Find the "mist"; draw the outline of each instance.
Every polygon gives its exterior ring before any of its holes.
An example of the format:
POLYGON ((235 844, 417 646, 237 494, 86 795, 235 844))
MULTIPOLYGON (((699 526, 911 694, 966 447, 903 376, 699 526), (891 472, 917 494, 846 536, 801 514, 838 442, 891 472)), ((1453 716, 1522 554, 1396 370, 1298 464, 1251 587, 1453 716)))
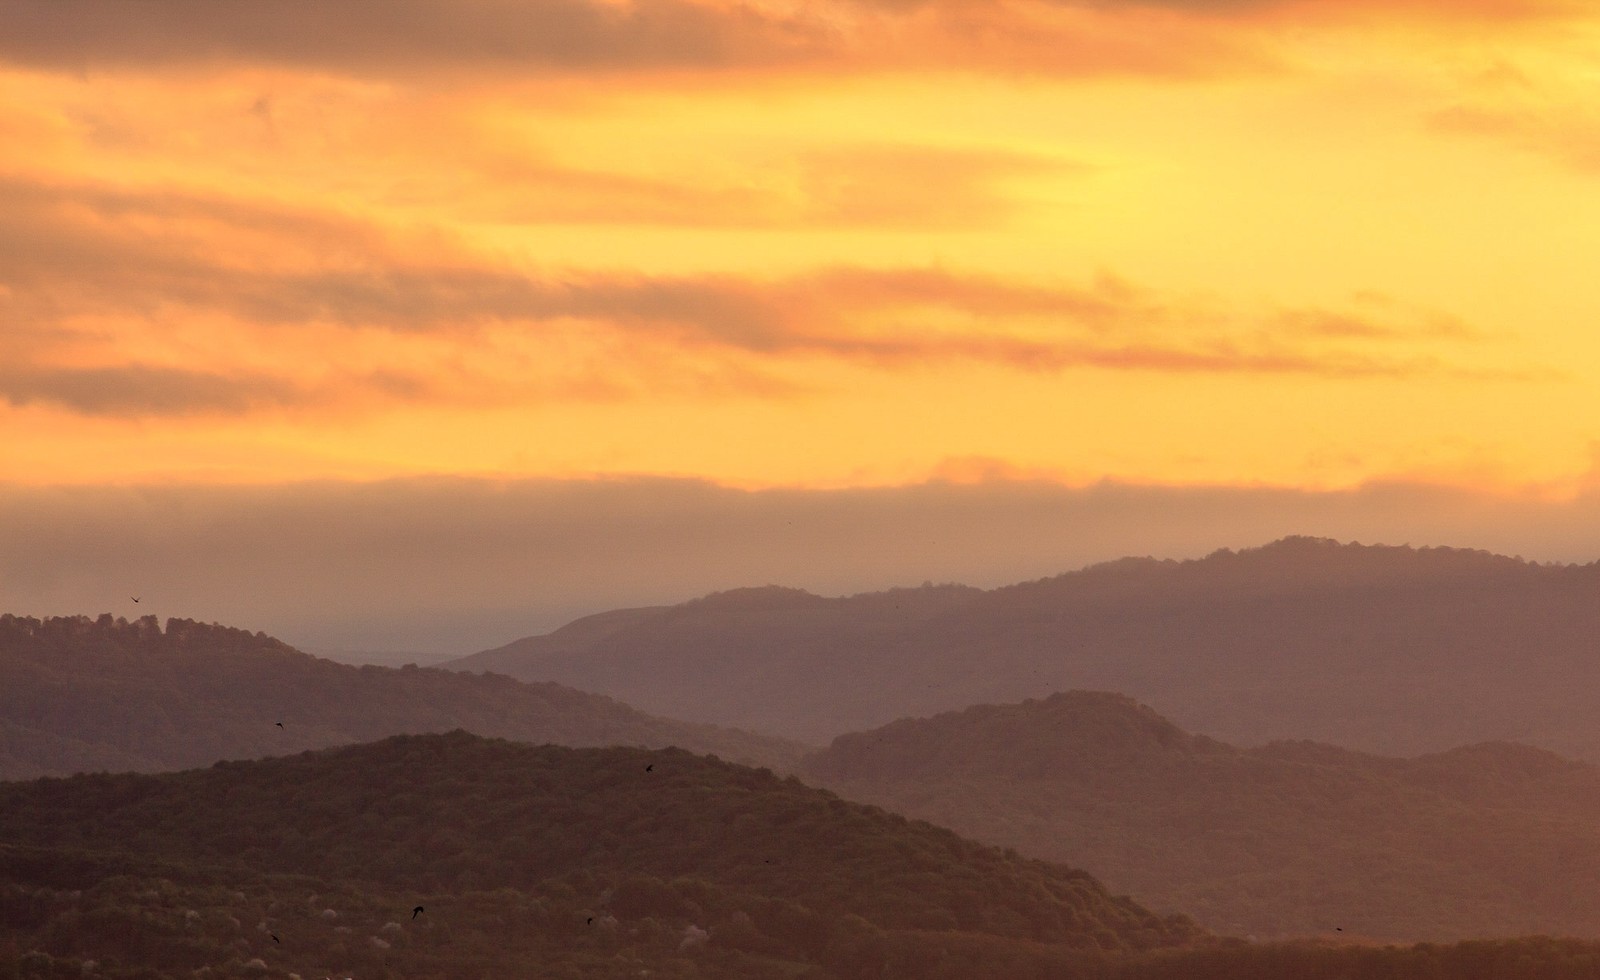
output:
POLYGON ((581 615, 612 608, 673 603, 721 589, 775 583, 835 596, 933 581, 990 587, 1052 575, 1130 554, 1182 559, 1298 533, 1371 543, 1473 547, 1544 561, 1587 562, 1600 552, 1600 502, 1590 494, 1562 504, 1498 497, 1423 485, 1390 484, 1328 494, 1275 489, 1146 487, 1105 484, 1080 489, 1039 482, 935 483, 888 489, 742 491, 693 480, 502 481, 432 478, 363 483, 326 482, 254 487, 174 486, 3 489, 0 493, 0 591, 6 610, 25 615, 98 614, 177 616, 265 631, 309 650, 346 651, 345 658, 381 660, 391 653, 443 659, 552 629, 581 615))

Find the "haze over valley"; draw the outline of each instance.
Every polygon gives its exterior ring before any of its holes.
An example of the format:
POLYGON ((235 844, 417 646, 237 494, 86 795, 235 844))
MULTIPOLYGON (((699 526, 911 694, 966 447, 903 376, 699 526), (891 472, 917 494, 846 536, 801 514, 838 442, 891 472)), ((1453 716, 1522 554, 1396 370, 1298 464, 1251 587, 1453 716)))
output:
POLYGON ((1116 691, 1152 704, 1189 729, 1250 746, 1276 739, 1312 739, 1386 754, 1418 754, 1486 740, 1513 740, 1600 762, 1600 704, 1587 694, 1600 684, 1593 637, 1600 634, 1600 565, 1550 566, 1470 550, 1356 545, 1301 537, 1183 562, 1131 558, 990 591, 946 585, 833 598, 777 587, 733 590, 675 606, 604 614, 446 664, 600 691, 657 713, 774 733, 815 743, 903 717, 1077 689, 1116 691))
POLYGON ((1600 5, 1571 0, 313 0, 0 0, 0 980, 1600 980, 1600 88, 1600 5))
POLYGON ((155 771, 207 765, 219 760, 276 755, 400 734, 468 729, 483 735, 577 746, 612 745, 675 746, 766 764, 797 759, 801 746, 783 740, 652 717, 612 700, 553 684, 524 684, 507 677, 470 676, 423 668, 353 667, 310 656, 262 634, 188 621, 120 620, 108 616, 36 620, 0 615, 0 780, 88 771, 155 771))
POLYGON ((989 705, 842 736, 800 765, 806 781, 1039 857, 1095 869, 1111 889, 1132 894, 1155 909, 1181 909, 1218 933, 1273 938, 1343 932, 1389 941, 1450 940, 1498 933, 1600 936, 1600 911, 1585 897, 1600 874, 1599 769, 1528 746, 1493 741, 1407 759, 1366 754, 1312 741, 1283 741, 1247 750, 1182 730, 1149 708, 1118 694, 1072 692, 1010 705, 989 705))
MULTIPOLYGON (((1600 873, 1600 839, 1591 816, 1600 805, 1600 769, 1526 744, 1478 739, 1407 758, 1357 751, 1306 736, 1319 719, 1308 712, 1282 740, 1245 748, 1186 730, 1125 694, 1045 691, 1019 704, 985 704, 841 734, 824 746, 695 721, 673 721, 558 683, 434 668, 349 667, 305 654, 262 634, 186 621, 123 620, 102 616, 42 620, 0 616, 0 759, 6 779, 97 770, 163 771, 454 728, 541 745, 676 747, 762 767, 1037 858, 1087 869, 1146 908, 1189 916, 1214 934, 1279 939, 1344 933, 1372 941, 1458 941, 1475 937, 1550 934, 1600 939, 1600 919, 1582 896, 1600 873)), ((697 667, 712 675, 738 661, 752 675, 827 683, 813 703, 891 705, 905 688, 902 671, 857 669, 886 648, 910 664, 917 637, 957 638, 986 631, 988 664, 1005 665, 1025 653, 1052 667, 1035 635, 1040 623, 1171 623, 1174 607, 1219 625, 1242 621, 1212 598, 1222 591, 1247 597, 1245 609, 1333 609, 1366 627, 1370 647, 1394 649, 1415 640, 1415 622, 1443 623, 1446 614, 1417 615, 1395 636, 1395 596, 1417 609, 1436 596, 1447 613, 1512 592, 1508 580, 1554 603, 1585 588, 1591 568, 1538 566, 1482 553, 1364 547, 1298 538, 1186 564, 1131 560, 997 592, 938 585, 830 600, 794 590, 750 589, 672 607, 633 609, 586 617, 553 634, 456 665, 501 667, 531 646, 545 656, 654 679, 660 689, 697 667), (994 599, 1027 630, 999 631, 994 599), (825 661, 799 659, 821 648, 855 653, 825 661), (841 685, 855 689, 855 703, 829 698, 841 685), (641 636, 658 641, 648 658, 635 645, 641 636), (684 649, 702 652, 686 664, 670 657, 684 649)), ((1461 658, 1456 680, 1480 703, 1513 707, 1505 674, 1467 672, 1482 656, 1461 658)), ((691 699, 700 720, 740 704, 750 693, 712 679, 691 699)), ((1400 731, 1447 744, 1461 729, 1416 711, 1400 731)), ((1196 639, 1192 649, 1214 652, 1239 646, 1224 635, 1196 639)), ((1097 661, 1135 660, 1140 648, 1105 651, 1097 661)), ((741 819, 739 835, 764 834, 760 824, 741 819)), ((1183 662, 1172 643, 1163 653, 1175 671, 1183 662)))

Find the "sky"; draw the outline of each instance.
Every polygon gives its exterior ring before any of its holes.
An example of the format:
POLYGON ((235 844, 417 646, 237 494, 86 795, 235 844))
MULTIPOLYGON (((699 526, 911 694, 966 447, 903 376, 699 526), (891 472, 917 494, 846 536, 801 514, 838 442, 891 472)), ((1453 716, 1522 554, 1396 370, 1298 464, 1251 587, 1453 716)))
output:
POLYGON ((1541 560, 1594 561, 1600 391, 1600 10, 1569 0, 400 0, 392 3, 0 0, 0 595, 19 614, 155 612, 268 630, 307 647, 471 652, 586 612, 768 582, 836 592, 945 580, 993 586, 1131 553, 1180 558, 1303 532, 1371 542, 1480 546, 1541 560))

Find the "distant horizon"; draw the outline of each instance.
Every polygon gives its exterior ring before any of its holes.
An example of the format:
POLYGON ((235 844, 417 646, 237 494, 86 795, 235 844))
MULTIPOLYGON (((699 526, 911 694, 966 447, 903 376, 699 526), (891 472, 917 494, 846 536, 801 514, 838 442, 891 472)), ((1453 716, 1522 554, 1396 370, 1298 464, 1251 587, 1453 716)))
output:
MULTIPOLYGON (((782 770, 807 746, 909 717, 1078 689, 1115 691, 1154 706, 1176 726, 1246 746, 1294 737, 1388 752, 1503 738, 1600 764, 1600 166, 1600 2, 1522 0, 403 0, 378 8, 324 0, 0 0, 0 613, 61 623, 8 622, 0 693, 0 765, 17 777, 215 763, 448 726, 542 743, 673 744, 782 770), (1458 549, 1524 561, 1304 550, 1062 578, 1120 559, 1190 562, 1298 537, 1385 548, 1458 549)), ((327 900, 372 864, 371 842, 420 861, 392 895, 365 889, 373 921, 325 908, 310 948, 277 884, 239 891, 91 880, 58 793, 12 788, 51 855, 0 872, 36 923, 0 923, 0 974, 195 971, 311 976, 618 971, 714 977, 1072 971, 1121 932, 1067 905, 1037 873, 1016 892, 979 889, 937 848, 884 837, 861 868, 789 867, 786 835, 811 844, 852 823, 836 807, 745 812, 747 773, 707 795, 635 758, 615 807, 551 821, 533 784, 507 809, 498 784, 411 745, 357 779, 317 765, 347 804, 277 773, 254 790, 226 766, 199 779, 305 859, 339 858, 327 900), (666 786, 706 847, 639 879, 666 786), (580 872, 598 844, 617 844, 617 883, 495 879, 553 856, 580 872), (839 904, 894 854, 905 877, 880 921, 839 904), (702 858, 734 853, 724 909, 707 904, 702 858), (463 849, 460 815, 511 835, 463 849), (815 908, 782 885, 815 880, 815 908)), ((1248 822, 1198 838, 1160 765, 1121 772, 1116 751, 1082 774, 1143 788, 1171 860, 1215 859, 1218 899, 1172 892, 1173 910, 1243 893, 1313 943, 1198 950, 1199 972, 1450 973, 1449 963, 1600 963, 1600 916, 1580 922, 1595 941, 1416 951, 1355 948, 1385 895, 1428 935, 1428 916, 1496 893, 1466 933, 1578 919, 1526 917, 1504 895, 1580 889, 1600 872, 1600 775, 1585 783, 1569 842, 1540 832, 1538 801, 1562 781, 1491 756, 1366 794, 1361 771, 1307 784, 1261 828, 1320 829, 1268 860, 1248 822), (1500 825, 1494 792, 1467 810, 1424 804, 1409 864, 1344 833, 1358 822, 1385 840, 1388 801, 1439 778, 1443 800, 1479 771, 1528 798, 1528 823, 1500 825)), ((151 814, 176 859, 251 850, 267 878, 295 873, 198 793, 151 814)), ((144 841, 125 782, 88 779, 107 794, 82 817, 129 862, 144 841)), ((1017 827, 1086 799, 1075 789, 995 807, 956 784, 954 805, 1017 827)), ((1026 736, 1001 727, 962 737, 992 750, 969 771, 1017 775, 1026 736)), ((1191 773, 1220 808, 1285 789, 1274 774, 1222 782, 1191 773)), ((1104 976, 1176 977, 1189 963, 1160 956, 1105 960, 1104 976)), ((1071 752, 1030 761, 1039 772, 1083 769, 1071 752)), ((1153 919, 1124 937, 1142 949, 1173 922, 1153 919)), ((933 739, 930 773, 966 748, 933 739)), ((1109 834, 1135 829, 1106 797, 1109 834)), ((1062 823, 1037 841, 1098 832, 1062 823)))
POLYGON ((1592 54, 1600 13, 1564 0, 1421 3, 864 0, 567 0, 553 4, 413 0, 380 26, 340 5, 19 0, 0 44, 0 311, 0 602, 44 614, 130 609, 135 594, 162 614, 250 625, 314 649, 462 655, 607 608, 677 601, 721 588, 774 582, 834 595, 934 580, 990 587, 1128 555, 1186 558, 1296 535, 1479 548, 1555 561, 1600 557, 1600 343, 1592 54))
POLYGON ((1541 562, 1586 563, 1600 558, 1600 494, 1563 501, 1510 498, 1431 486, 1390 484, 1343 492, 1113 485, 1073 488, 1032 480, 827 491, 739 491, 696 480, 478 481, 455 478, 256 487, 0 488, 0 594, 8 611, 29 615, 158 614, 264 630, 302 649, 436 661, 489 649, 609 609, 677 603, 728 588, 780 585, 827 595, 847 595, 932 582, 991 588, 1056 575, 1122 557, 1196 559, 1223 548, 1242 550, 1296 535, 1372 544, 1468 548, 1541 562))

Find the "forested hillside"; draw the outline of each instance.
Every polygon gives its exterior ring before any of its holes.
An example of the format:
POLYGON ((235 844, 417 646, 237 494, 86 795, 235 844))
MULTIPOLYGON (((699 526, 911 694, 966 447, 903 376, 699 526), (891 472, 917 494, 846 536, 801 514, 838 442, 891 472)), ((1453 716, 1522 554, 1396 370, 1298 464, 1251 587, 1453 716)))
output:
POLYGON ((588 621, 451 663, 602 692, 652 712, 820 741, 901 718, 1078 689, 1113 690, 1156 705, 1183 726, 1245 745, 1300 738, 1406 756, 1492 739, 1522 742, 1600 762, 1600 658, 1593 655, 1600 631, 1600 565, 1550 566, 1458 549, 1366 546, 1292 537, 1264 547, 1183 562, 1129 559, 987 592, 956 587, 929 587, 830 599, 785 588, 735 590, 663 609, 627 611, 592 629, 588 621))
POLYGON ((392 738, 378 743, 163 775, 96 775, 0 785, 0 836, 13 882, 6 891, 25 913, 4 928, 48 927, 26 941, 55 943, 50 956, 93 955, 97 933, 145 916, 161 926, 145 942, 156 957, 172 942, 198 960, 209 936, 231 937, 214 951, 220 957, 233 946, 275 965, 345 969, 380 957, 357 936, 344 941, 328 925, 356 923, 379 938, 403 936, 433 959, 446 954, 460 905, 498 909, 502 929, 551 932, 542 942, 609 949, 636 946, 653 953, 682 952, 710 942, 716 951, 822 966, 925 943, 967 963, 992 947, 999 963, 1062 964, 1081 954, 1167 947, 1203 940, 1203 933, 1181 917, 1162 918, 1105 891, 1089 874, 976 845, 942 829, 842 800, 790 779, 677 750, 540 748, 459 733, 392 738), (81 911, 83 896, 37 895, 40 887, 95 891, 105 910, 62 920, 51 911, 61 902, 81 911), (137 892, 115 875, 172 876, 180 878, 137 892), (428 917, 384 932, 384 920, 421 904, 428 917), (253 930, 231 907, 251 903, 264 928, 253 930), (320 959, 300 959, 306 943, 320 959))
POLYGON ((173 618, 162 628, 152 616, 132 622, 106 616, 36 619, 0 615, 0 780, 83 771, 167 770, 375 739, 394 734, 462 729, 530 742, 587 745, 678 746, 764 764, 781 764, 794 758, 799 748, 781 740, 650 716, 609 699, 556 685, 424 668, 353 667, 309 656, 263 634, 173 618))
POLYGON ((1600 770, 1526 746, 1486 743, 1411 759, 1381 757, 1314 743, 1284 742, 1247 750, 1185 732, 1149 708, 1120 695, 1074 692, 1017 704, 981 706, 841 737, 801 766, 802 778, 1026 853, 1089 868, 1114 888, 1160 909, 1181 909, 1217 932, 1260 937, 1327 934, 1413 940, 1541 933, 1600 937, 1600 907, 1587 897, 1600 877, 1600 770))
POLYGON ((377 980, 704 978, 710 980, 1129 980, 1593 980, 1600 975, 1600 945, 1540 937, 1416 947, 1337 946, 1324 942, 1260 945, 1209 937, 1182 918, 1159 917, 1107 892, 1085 873, 1001 851, 759 771, 675 750, 575 749, 521 745, 459 733, 391 738, 383 742, 163 775, 95 775, 0 785, 0 980, 224 980, 340 976, 377 980))

